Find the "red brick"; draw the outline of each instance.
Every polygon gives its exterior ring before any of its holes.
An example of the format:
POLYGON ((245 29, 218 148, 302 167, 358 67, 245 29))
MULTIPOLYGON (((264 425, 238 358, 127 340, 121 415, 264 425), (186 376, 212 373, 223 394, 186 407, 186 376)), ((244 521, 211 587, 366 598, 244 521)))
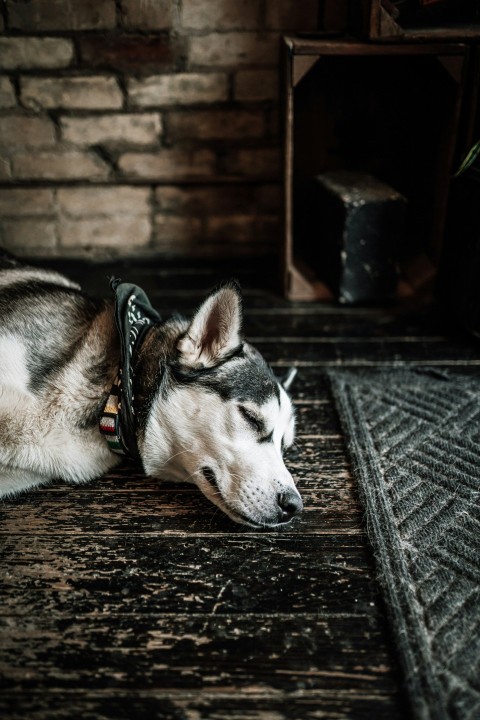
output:
POLYGON ((23 106, 37 108, 94 109, 120 109, 123 104, 123 96, 117 81, 114 77, 101 76, 81 77, 72 77, 53 78, 43 77, 21 77, 21 99, 23 106))
POLYGON ((130 29, 155 30, 166 29, 171 27, 172 23, 172 16, 173 4, 171 0, 122 0, 121 5, 123 26, 130 29))
POLYGON ((78 0, 74 2, 65 2, 65 0, 29 0, 29 2, 19 2, 15 0, 7 0, 8 15, 10 28, 17 30, 39 32, 37 31, 65 30, 110 29, 116 26, 116 13, 115 0, 78 0))
POLYGON ((267 27, 287 31, 297 30, 310 31, 318 28, 318 19, 319 5, 318 0, 267 0, 267 27))
POLYGON ((226 73, 176 73, 151 76, 139 79, 133 78, 128 82, 128 93, 131 104, 140 107, 159 107, 167 105, 180 105, 218 102, 228 100, 228 77, 226 73))
POLYGON ((134 145, 155 145, 158 141, 161 130, 161 119, 157 113, 143 113, 139 114, 104 114, 99 117, 95 115, 82 117, 65 117, 61 119, 62 140, 79 146, 90 145, 115 144, 134 145))
POLYGON ((10 108, 16 106, 16 100, 14 91, 13 86, 9 78, 2 76, 0 79, 0 108, 10 108))
POLYGON ((83 63, 95 68, 105 68, 124 71, 147 72, 166 72, 175 70, 184 55, 183 41, 176 39, 171 39, 165 36, 119 35, 105 36, 90 35, 82 35, 80 39, 80 52, 83 63))
POLYGON ((53 123, 47 117, 36 117, 17 115, 8 115, 0 118, 0 145, 5 148, 18 147, 47 147, 55 144, 55 136, 53 123))
POLYGON ((231 216, 210 216, 207 220, 207 230, 206 234, 210 241, 225 243, 243 243, 255 240, 255 217, 251 215, 240 214, 231 216))
POLYGON ((127 177, 157 180, 180 180, 202 177, 210 177, 214 175, 216 168, 216 157, 212 151, 205 149, 191 151, 174 149, 165 149, 155 153, 127 153, 120 157, 118 165, 121 172, 127 177))
POLYGON ((87 217, 128 215, 126 216, 148 215, 150 211, 150 188, 123 186, 111 186, 109 187, 85 187, 61 188, 57 190, 57 202, 62 213, 71 218, 80 218, 87 217))
POLYGON ((0 156, 0 180, 9 180, 11 177, 11 161, 6 158, 0 156))
POLYGON ((27 179, 84 179, 88 181, 106 179, 110 172, 109 166, 94 153, 51 151, 52 152, 28 153, 15 155, 12 160, 13 168, 13 174, 16 178, 27 179))
POLYGON ((271 33, 262 35, 251 32, 225 32, 223 33, 212 33, 202 36, 191 36, 190 41, 189 61, 191 66, 204 66, 208 67, 221 66, 240 66, 249 64, 262 65, 277 65, 279 54, 279 36, 271 33))
POLYGON ((68 66, 73 58, 73 44, 71 40, 61 38, 41 37, 36 38, 26 37, 0 37, 0 68, 8 70, 22 68, 26 69, 35 68, 62 68, 68 66))
POLYGON ((28 254, 45 251, 51 250, 56 247, 57 243, 54 222, 49 220, 41 220, 37 218, 26 220, 5 220, 0 223, 2 239, 2 244, 8 249, 13 251, 17 254, 28 254))
POLYGON ((131 249, 148 245, 151 234, 151 224, 148 217, 136 216, 124 216, 120 218, 112 217, 71 220, 64 220, 59 223, 60 246, 76 248, 90 248, 103 247, 116 248, 124 253, 131 249))
POLYGON ((280 178, 281 170, 281 162, 280 150, 276 148, 249 148, 231 151, 226 159, 226 166, 227 172, 236 175, 266 179, 280 178))
POLYGON ((53 196, 53 190, 45 188, 23 189, 17 188, 4 188, 0 190, 0 215, 5 217, 20 216, 27 216, 50 215, 54 213, 53 196))
POLYGON ((202 234, 202 226, 201 222, 198 218, 156 215, 154 225, 154 234, 153 239, 155 247, 164 252, 179 255, 183 255, 190 254, 191 248, 197 244, 202 234))
POLYGON ((220 215, 225 214, 240 213, 253 204, 254 190, 251 185, 234 185, 194 187, 159 186, 155 192, 155 198, 159 209, 164 213, 171 213, 179 215, 194 215, 200 217, 204 217, 210 214, 220 215))
POLYGON ((262 137, 265 133, 266 127, 264 113, 260 111, 245 111, 227 110, 223 111, 211 110, 200 111, 180 112, 173 112, 169 114, 168 123, 169 137, 173 140, 179 140, 192 138, 201 140, 214 139, 222 139, 226 140, 262 137))
POLYGON ((204 0, 182 0, 181 23, 183 27, 196 30, 213 29, 225 30, 232 29, 254 29, 260 25, 260 5, 258 0, 225 0, 209 3, 204 0))
POLYGON ((247 70, 236 72, 234 83, 234 94, 235 100, 246 101, 257 101, 277 99, 280 80, 278 70, 247 70))

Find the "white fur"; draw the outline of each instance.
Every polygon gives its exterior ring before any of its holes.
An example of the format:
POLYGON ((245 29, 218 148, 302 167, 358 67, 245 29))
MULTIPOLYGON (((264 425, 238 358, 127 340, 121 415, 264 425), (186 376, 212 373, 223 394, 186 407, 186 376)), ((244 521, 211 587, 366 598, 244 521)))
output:
MULTIPOLYGON (((273 526, 279 523, 279 496, 286 493, 296 498, 301 508, 300 496, 282 459, 282 442, 287 448, 294 441, 294 418, 291 402, 284 390, 279 386, 280 400, 274 395, 261 408, 251 401, 243 403, 243 408, 262 420, 266 436, 273 432, 273 442, 259 442, 259 436, 241 413, 239 400, 228 401, 202 387, 188 384, 178 386, 171 391, 166 399, 159 396, 151 411, 141 452, 146 472, 151 476, 195 483, 209 499, 234 520, 252 524, 273 526), (216 484, 212 485, 205 476, 202 468, 210 468, 215 474, 216 484)), ((209 297, 199 309, 177 346, 180 354, 180 362, 190 369, 216 366, 240 344, 241 310, 239 296, 236 287, 226 286, 209 297)))
POLYGON ((287 447, 293 442, 294 420, 290 400, 282 388, 280 405, 275 397, 261 407, 245 402, 245 407, 253 410, 264 419, 268 432, 273 430, 273 442, 259 443, 255 433, 242 416, 237 400, 226 402, 216 395, 201 389, 187 386, 175 389, 166 402, 162 401, 158 411, 151 413, 142 451, 146 472, 150 475, 177 481, 194 482, 208 498, 228 515, 238 521, 239 516, 250 518, 253 524, 277 524, 269 521, 277 512, 277 496, 286 490, 298 495, 292 477, 286 468, 282 456, 282 440, 287 447), (202 470, 205 466, 214 469, 217 478, 219 491, 215 491, 203 476, 202 470))
POLYGON ((0 288, 5 288, 20 282, 37 281, 49 282, 69 288, 80 289, 80 286, 59 273, 53 271, 30 268, 20 268, 18 269, 10 269, 6 272, 0 273, 0 288))

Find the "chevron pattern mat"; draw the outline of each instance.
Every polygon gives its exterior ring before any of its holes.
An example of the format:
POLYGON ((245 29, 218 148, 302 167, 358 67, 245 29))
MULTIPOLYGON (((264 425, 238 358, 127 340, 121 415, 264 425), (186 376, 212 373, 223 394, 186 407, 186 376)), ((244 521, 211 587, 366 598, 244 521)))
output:
POLYGON ((345 435, 353 472, 358 484, 366 512, 367 530, 375 552, 378 570, 387 601, 415 717, 430 720, 445 718, 472 720, 480 718, 480 378, 455 375, 435 370, 410 371, 393 369, 388 371, 332 372, 329 376, 345 435))

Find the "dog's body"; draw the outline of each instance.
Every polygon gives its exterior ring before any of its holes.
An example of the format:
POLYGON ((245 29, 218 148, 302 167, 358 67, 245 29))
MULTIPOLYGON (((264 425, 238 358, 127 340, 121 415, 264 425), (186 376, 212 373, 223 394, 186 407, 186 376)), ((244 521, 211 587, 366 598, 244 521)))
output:
MULTIPOLYGON (((208 297, 191 322, 175 319, 154 325, 148 332, 135 359, 134 388, 137 444, 145 473, 160 479, 195 482, 205 495, 234 520, 255 526, 273 526, 287 521, 302 508, 301 499, 282 460, 282 450, 293 442, 294 420, 290 399, 257 351, 240 339, 241 307, 237 287, 228 284, 208 297)), ((0 253, 0 497, 14 494, 57 478, 76 483, 99 477, 118 463, 119 458, 109 448, 97 425, 119 367, 120 348, 112 301, 95 301, 82 293, 79 287, 58 273, 30 268, 0 253)))

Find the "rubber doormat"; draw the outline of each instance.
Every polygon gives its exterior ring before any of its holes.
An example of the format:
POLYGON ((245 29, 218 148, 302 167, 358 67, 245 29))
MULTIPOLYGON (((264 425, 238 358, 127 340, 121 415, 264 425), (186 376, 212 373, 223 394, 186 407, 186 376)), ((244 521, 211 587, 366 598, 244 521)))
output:
POLYGON ((357 480, 366 512, 367 530, 375 552, 380 581, 385 594, 415 716, 422 719, 455 718, 463 720, 480 718, 480 378, 455 375, 435 370, 393 370, 337 371, 329 373, 335 401, 342 423, 354 476, 357 480))

